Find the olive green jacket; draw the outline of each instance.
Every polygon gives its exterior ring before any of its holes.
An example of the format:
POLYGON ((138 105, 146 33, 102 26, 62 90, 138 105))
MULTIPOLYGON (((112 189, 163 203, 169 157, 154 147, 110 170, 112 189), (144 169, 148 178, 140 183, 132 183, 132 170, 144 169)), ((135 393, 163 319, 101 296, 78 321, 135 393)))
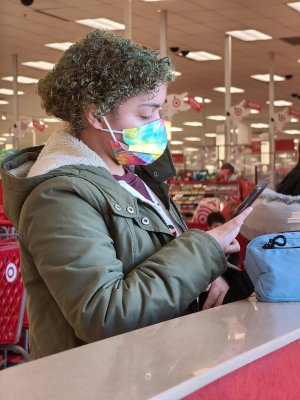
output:
POLYGON ((147 167, 138 167, 136 171, 164 203, 184 232, 175 239, 155 209, 126 191, 114 178, 107 169, 82 164, 62 166, 42 175, 30 178, 12 174, 29 160, 35 161, 42 147, 37 147, 24 150, 6 159, 1 166, 5 212, 19 232, 22 274, 27 294, 27 305, 30 329, 30 348, 33 359, 45 356, 98 340, 180 316, 205 288, 212 281, 227 269, 227 261, 222 250, 215 240, 200 230, 187 230, 176 208, 168 196, 168 186, 162 182, 175 173, 168 151, 155 163, 147 167))

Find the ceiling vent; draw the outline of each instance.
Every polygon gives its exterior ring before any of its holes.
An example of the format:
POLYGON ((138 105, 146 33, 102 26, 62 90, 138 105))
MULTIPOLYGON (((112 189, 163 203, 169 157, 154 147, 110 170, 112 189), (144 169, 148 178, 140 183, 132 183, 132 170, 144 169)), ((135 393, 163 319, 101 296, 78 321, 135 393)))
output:
POLYGON ((300 37, 288 37, 287 38, 283 38, 279 39, 285 42, 294 46, 296 46, 300 45, 300 37))

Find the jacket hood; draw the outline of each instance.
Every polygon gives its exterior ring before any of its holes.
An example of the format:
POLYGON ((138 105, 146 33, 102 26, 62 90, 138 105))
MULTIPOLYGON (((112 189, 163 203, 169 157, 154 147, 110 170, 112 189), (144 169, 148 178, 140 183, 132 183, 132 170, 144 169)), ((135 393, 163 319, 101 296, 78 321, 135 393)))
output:
MULTIPOLYGON (((57 131, 48 140, 44 146, 38 146, 25 149, 6 158, 1 165, 1 173, 3 189, 3 196, 4 212, 15 228, 18 230, 20 214, 23 205, 27 197, 36 186, 48 179, 58 176, 82 176, 81 171, 87 169, 96 174, 98 173, 100 168, 111 184, 112 176, 103 160, 93 151, 81 141, 66 131, 57 131)), ((158 184, 173 176, 175 171, 168 148, 162 157, 150 166, 138 168, 138 174, 146 181, 158 184)))

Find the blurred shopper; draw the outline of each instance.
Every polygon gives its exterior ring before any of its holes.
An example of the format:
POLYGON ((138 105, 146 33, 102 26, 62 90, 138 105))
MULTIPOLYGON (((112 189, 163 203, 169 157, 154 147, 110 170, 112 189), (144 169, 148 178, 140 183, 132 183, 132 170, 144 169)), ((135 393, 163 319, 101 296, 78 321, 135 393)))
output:
POLYGON ((265 189, 261 196, 257 199, 253 205, 253 212, 241 230, 241 234, 248 240, 250 240, 257 236, 274 232, 287 231, 293 229, 293 225, 287 223, 288 219, 291 216, 292 212, 300 212, 300 156, 296 165, 283 179, 278 185, 275 191, 269 189, 265 189))
POLYGON ((231 278, 225 278, 227 269, 236 272, 228 263, 225 255, 237 251, 239 246, 235 238, 251 209, 225 224, 206 233, 196 229, 188 231, 169 195, 165 180, 176 174, 167 145, 167 132, 159 111, 165 101, 167 83, 173 79, 174 71, 169 59, 159 57, 158 53, 122 37, 95 29, 67 50, 55 66, 38 84, 38 92, 47 113, 65 121, 66 129, 53 134, 44 146, 22 150, 2 163, 5 212, 19 232, 23 279, 26 288, 30 333, 30 348, 33 359, 45 356, 98 340, 180 316, 197 308, 197 296, 210 284, 205 308, 221 305, 231 283, 231 278))

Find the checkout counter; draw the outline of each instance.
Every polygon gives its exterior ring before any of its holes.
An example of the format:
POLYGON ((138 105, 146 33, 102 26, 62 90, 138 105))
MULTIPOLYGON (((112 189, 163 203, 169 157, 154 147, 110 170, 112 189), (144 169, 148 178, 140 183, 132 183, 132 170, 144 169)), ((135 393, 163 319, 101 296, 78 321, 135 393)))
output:
POLYGON ((208 400, 263 399, 300 399, 300 303, 261 303, 252 298, 179 318, 100 341, 38 360, 0 371, 0 399, 11 400, 99 400, 184 399, 193 400, 204 399, 208 400))

